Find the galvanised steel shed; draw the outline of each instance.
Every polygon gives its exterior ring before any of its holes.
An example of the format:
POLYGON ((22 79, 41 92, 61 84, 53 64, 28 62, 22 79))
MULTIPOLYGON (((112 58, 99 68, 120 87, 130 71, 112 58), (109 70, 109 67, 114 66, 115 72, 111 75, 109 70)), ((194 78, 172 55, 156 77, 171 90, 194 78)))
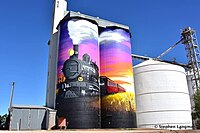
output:
POLYGON ((13 108, 9 109, 10 115, 10 130, 35 130, 48 129, 52 128, 55 124, 55 121, 56 111, 46 107, 40 106, 13 106, 11 107, 13 108))

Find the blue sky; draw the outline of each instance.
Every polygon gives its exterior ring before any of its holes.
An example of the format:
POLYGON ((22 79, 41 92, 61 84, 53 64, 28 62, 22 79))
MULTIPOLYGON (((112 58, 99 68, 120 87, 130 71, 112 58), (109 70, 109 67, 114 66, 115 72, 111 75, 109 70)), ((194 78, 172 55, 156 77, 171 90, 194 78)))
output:
MULTIPOLYGON (((9 105, 9 101, 12 81, 16 81, 13 104, 32 105, 44 105, 45 103, 48 57, 48 47, 47 43, 49 39, 50 35, 51 21, 53 0, 33 0, 29 1, 25 0, 12 1, 14 2, 3 0, 0 5, 0 75, 0 114, 7 113, 7 109, 9 105)), ((123 0, 68 0, 68 9, 71 10, 76 11, 120 23, 130 26, 132 34, 132 53, 153 57, 157 56, 180 39, 180 33, 183 28, 190 26, 196 30, 197 36, 200 40, 200 0, 123 0)), ((162 59, 171 60, 176 57, 176 62, 187 63, 186 53, 183 45, 180 44, 162 59)))

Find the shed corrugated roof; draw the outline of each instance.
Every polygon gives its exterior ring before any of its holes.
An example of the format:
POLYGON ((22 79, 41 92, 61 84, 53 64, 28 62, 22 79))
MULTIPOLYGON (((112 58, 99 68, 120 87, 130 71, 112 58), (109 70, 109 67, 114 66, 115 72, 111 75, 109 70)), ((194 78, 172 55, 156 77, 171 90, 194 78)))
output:
POLYGON ((52 109, 44 106, 30 105, 13 105, 12 108, 23 109, 43 109, 54 110, 52 109))

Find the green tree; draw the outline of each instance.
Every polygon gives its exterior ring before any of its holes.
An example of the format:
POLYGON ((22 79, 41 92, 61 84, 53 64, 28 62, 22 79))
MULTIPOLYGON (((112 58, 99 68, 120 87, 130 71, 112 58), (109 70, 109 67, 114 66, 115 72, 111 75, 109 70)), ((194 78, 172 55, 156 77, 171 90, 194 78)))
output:
POLYGON ((9 116, 6 114, 2 115, 0 115, 0 125, 6 121, 6 118, 9 116))
POLYGON ((196 120, 195 125, 197 129, 200 129, 200 90, 197 90, 194 95, 194 104, 195 102, 194 113, 192 115, 193 119, 196 120))

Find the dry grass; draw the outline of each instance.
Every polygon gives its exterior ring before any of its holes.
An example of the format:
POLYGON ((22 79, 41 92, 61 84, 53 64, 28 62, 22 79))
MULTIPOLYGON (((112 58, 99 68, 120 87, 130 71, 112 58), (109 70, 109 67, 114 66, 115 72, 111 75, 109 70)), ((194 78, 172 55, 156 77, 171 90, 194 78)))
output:
POLYGON ((112 111, 118 111, 122 112, 126 111, 126 112, 128 111, 135 112, 135 97, 134 93, 130 92, 125 92, 121 93, 111 94, 107 96, 104 96, 102 99, 102 106, 103 104, 102 108, 105 110, 112 111))

